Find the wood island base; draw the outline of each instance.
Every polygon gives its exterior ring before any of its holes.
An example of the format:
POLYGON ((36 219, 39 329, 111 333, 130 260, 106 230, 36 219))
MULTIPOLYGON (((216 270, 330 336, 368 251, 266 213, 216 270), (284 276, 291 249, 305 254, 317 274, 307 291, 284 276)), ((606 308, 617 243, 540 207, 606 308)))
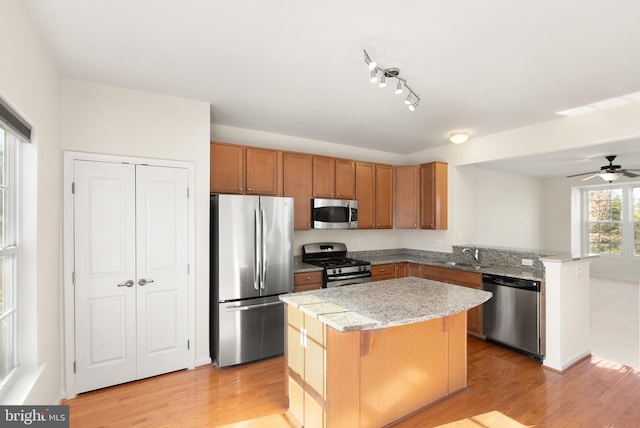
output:
POLYGON ((466 387, 467 377, 467 320, 466 311, 422 322, 372 330, 340 332, 288 304, 287 315, 287 367, 289 410, 306 428, 317 427, 381 427, 397 421, 466 387))

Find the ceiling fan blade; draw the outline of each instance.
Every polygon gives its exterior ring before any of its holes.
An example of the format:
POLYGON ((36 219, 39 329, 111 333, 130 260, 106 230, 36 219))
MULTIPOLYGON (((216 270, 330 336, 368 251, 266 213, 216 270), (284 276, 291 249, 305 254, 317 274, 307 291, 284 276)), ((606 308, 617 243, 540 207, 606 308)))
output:
POLYGON ((592 171, 594 172, 590 172, 577 174, 567 176, 567 178, 575 177, 584 175, 593 174, 598 174, 601 172, 599 171, 592 171))
POLYGON ((582 179, 581 181, 591 180, 590 179, 600 176, 598 175, 600 174, 594 174, 596 175, 592 175, 588 177, 582 179))
POLYGON ((626 170, 622 171, 624 176, 633 178, 635 177, 639 177, 640 175, 632 172, 629 171, 631 170, 626 170))

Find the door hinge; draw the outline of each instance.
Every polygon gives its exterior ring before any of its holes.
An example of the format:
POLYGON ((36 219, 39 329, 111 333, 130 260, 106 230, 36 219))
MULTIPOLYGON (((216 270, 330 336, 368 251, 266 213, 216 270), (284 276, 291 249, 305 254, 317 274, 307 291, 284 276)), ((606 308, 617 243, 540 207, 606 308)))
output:
POLYGON ((74 194, 75 194, 75 182, 72 182, 71 185, 71 193, 74 194))
POLYGON ((74 361, 73 364, 73 373, 76 373, 76 361, 74 361))
POLYGON ((188 186, 187 189, 187 198, 190 198, 190 190, 188 186))
POLYGON ((188 340, 187 343, 187 349, 190 350, 190 340, 188 340))
POLYGON ((187 274, 190 274, 190 264, 187 264, 187 274))
POLYGON ((74 272, 72 272, 72 282, 75 286, 76 280, 76 273, 74 272))

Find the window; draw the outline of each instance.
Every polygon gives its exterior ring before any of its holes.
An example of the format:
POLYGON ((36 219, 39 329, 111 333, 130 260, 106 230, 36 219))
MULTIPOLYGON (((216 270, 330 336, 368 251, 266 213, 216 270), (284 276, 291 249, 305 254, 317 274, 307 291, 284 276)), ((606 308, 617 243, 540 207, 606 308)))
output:
POLYGON ((603 255, 627 257, 640 256, 640 184, 636 183, 629 184, 592 187, 583 189, 584 212, 583 217, 584 221, 583 236, 584 249, 588 252, 603 255))
POLYGON ((0 385, 4 384, 7 378, 18 365, 17 356, 17 336, 16 332, 18 315, 17 306, 18 283, 16 274, 17 270, 18 245, 17 222, 18 217, 17 206, 17 185, 16 174, 18 142, 18 137, 10 128, 6 127, 0 121, 0 385))

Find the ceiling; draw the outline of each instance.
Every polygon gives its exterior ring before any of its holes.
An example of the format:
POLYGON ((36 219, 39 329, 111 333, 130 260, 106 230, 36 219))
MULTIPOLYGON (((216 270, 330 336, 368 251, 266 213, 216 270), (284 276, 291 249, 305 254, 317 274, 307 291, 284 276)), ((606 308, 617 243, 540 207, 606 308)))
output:
MULTIPOLYGON (((472 138, 559 118, 556 112, 640 90, 640 58, 638 54, 640 2, 633 0, 538 0, 457 0, 441 1, 409 0, 396 3, 376 0, 325 1, 265 0, 26 0, 28 8, 62 73, 67 77, 206 101, 212 105, 212 123, 325 141, 404 155, 447 144, 451 131, 467 131, 472 138), (382 90, 369 82, 369 71, 363 59, 363 48, 382 68, 396 67, 422 101, 413 113, 403 103, 405 95, 394 95, 395 82, 382 90)), ((556 173, 555 162, 582 168, 585 157, 603 157, 605 152, 584 151, 538 157, 556 173)), ((511 168, 517 160, 492 164, 493 168, 511 168)))

